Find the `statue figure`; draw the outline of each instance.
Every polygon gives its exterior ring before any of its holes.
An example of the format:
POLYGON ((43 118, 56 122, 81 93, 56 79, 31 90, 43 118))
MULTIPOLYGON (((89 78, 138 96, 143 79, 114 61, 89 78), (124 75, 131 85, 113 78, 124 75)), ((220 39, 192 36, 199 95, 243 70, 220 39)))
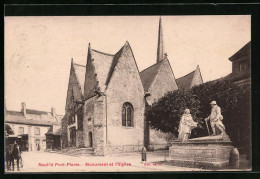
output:
POLYGON ((221 135, 227 134, 225 132, 225 127, 223 123, 222 124, 223 116, 221 114, 221 108, 217 105, 216 101, 212 101, 210 104, 212 108, 211 113, 206 119, 205 117, 205 122, 210 121, 211 126, 213 133, 212 135, 215 136, 216 134, 216 128, 217 128, 221 131, 221 135))
POLYGON ((184 113, 181 118, 179 126, 179 128, 178 133, 179 131, 178 139, 183 141, 188 140, 189 137, 191 133, 191 130, 196 127, 198 123, 193 121, 193 119, 190 113, 190 110, 189 109, 185 109, 184 113))

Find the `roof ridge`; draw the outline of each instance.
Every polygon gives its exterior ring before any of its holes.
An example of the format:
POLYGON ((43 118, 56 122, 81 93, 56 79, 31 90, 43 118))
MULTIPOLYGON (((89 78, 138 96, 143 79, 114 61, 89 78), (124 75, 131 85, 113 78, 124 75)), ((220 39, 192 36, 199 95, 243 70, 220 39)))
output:
POLYGON ((32 109, 27 108, 26 110, 36 111, 40 112, 51 113, 49 112, 40 110, 32 109))
POLYGON ((104 55, 114 56, 114 55, 103 52, 93 49, 91 50, 94 51, 98 53, 100 53, 104 55))
POLYGON ((139 73, 141 73, 154 66, 164 61, 164 60, 168 60, 166 59, 164 59, 146 68, 139 73))

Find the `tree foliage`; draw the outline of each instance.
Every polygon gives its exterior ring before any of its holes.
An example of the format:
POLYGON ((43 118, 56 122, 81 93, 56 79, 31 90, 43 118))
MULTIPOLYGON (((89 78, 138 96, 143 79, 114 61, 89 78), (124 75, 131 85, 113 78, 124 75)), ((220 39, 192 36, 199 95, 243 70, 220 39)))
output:
POLYGON ((244 137, 248 133, 248 129, 250 126, 250 87, 246 86, 238 86, 230 82, 226 81, 216 81, 214 82, 208 82, 198 86, 196 86, 189 90, 180 90, 169 92, 156 102, 147 108, 146 113, 147 118, 150 123, 151 127, 155 129, 159 129, 163 132, 170 132, 177 136, 178 134, 178 128, 180 119, 183 113, 185 108, 189 108, 193 117, 194 121, 198 122, 198 127, 192 130, 191 137, 199 137, 208 135, 204 119, 209 115, 211 111, 210 102, 214 100, 218 102, 217 103, 221 108, 224 119, 223 122, 226 127, 226 132, 233 138, 237 137, 237 130, 241 130, 242 134, 244 132, 244 137))

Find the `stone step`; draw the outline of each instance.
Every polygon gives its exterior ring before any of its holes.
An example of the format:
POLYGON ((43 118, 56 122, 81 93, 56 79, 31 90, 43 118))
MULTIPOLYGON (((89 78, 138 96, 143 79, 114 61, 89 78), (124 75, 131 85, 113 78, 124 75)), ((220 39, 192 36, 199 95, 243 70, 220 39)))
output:
POLYGON ((54 153, 66 155, 73 156, 84 156, 93 155, 94 153, 94 149, 92 148, 68 148, 66 149, 58 150, 54 151, 50 151, 48 152, 54 153))

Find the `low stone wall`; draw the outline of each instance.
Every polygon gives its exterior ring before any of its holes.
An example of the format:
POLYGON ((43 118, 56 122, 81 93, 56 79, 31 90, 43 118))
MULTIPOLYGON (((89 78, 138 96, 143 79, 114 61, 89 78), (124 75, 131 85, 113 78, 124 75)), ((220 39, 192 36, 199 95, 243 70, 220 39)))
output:
POLYGON ((170 146, 172 146, 168 143, 158 143, 156 144, 149 144, 148 150, 151 151, 162 150, 169 149, 170 146))
POLYGON ((140 152, 142 149, 143 145, 125 145, 123 146, 107 146, 105 150, 105 154, 107 155, 108 154, 126 153, 135 152, 140 152))

